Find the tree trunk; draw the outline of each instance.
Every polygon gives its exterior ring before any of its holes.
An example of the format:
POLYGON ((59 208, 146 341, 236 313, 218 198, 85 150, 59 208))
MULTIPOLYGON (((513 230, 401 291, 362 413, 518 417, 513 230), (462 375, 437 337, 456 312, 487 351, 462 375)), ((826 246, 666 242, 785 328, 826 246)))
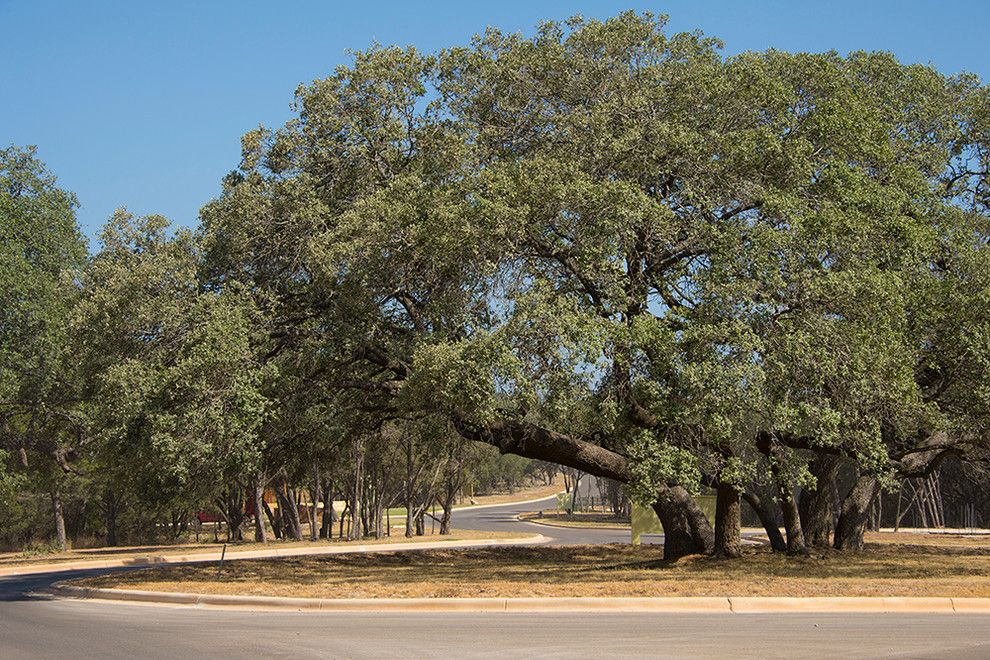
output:
POLYGON ((835 529, 834 546, 837 550, 859 551, 863 549, 864 543, 864 535, 868 512, 879 491, 879 485, 876 478, 868 475, 861 475, 843 502, 839 518, 835 529))
POLYGON ((710 553, 714 545, 714 536, 708 524, 708 531, 711 535, 708 544, 704 539, 704 528, 696 518, 699 514, 704 519, 703 514, 684 489, 679 487, 669 488, 665 487, 659 492, 653 507, 663 527, 664 535, 664 560, 674 560, 687 555, 710 553), (698 511, 691 511, 691 507, 685 503, 685 497, 698 511), (695 518, 693 526, 691 518, 695 518))
POLYGON ((297 504, 295 491, 287 486, 286 491, 286 499, 288 504, 288 508, 286 512, 286 516, 288 524, 288 531, 294 541, 302 541, 302 534, 301 523, 297 504))
POLYGON ((741 546, 740 495, 738 490, 730 484, 719 483, 716 488, 716 515, 714 535, 714 553, 716 557, 725 558, 736 558, 741 556, 741 546))
POLYGON ((52 503, 55 528, 56 540, 58 546, 62 552, 67 551, 67 541, 62 500, 61 495, 58 489, 53 489, 50 494, 52 503))
POLYGON ((359 454, 355 459, 355 476, 352 493, 351 512, 351 526, 349 536, 349 540, 359 540, 361 537, 362 494, 362 487, 363 477, 361 469, 362 462, 359 454))
POLYGON ((262 515, 264 504, 264 475, 258 474, 253 484, 254 496, 254 512, 255 542, 268 543, 267 533, 262 515))
POLYGON ((104 492, 103 500, 104 512, 104 518, 106 530, 106 542, 108 547, 114 547, 118 545, 117 522, 120 504, 120 499, 117 494, 113 489, 109 488, 104 492))
POLYGON ((787 554, 792 555, 807 555, 808 551, 806 546, 799 513, 792 486, 788 484, 779 483, 779 498, 784 521, 787 540, 787 554))
POLYGON ((714 550, 714 533, 711 523, 687 490, 680 486, 670 487, 671 494, 679 507, 683 508, 691 534, 696 554, 711 554, 714 550))
POLYGON ((321 483, 319 479, 318 473, 314 468, 314 481, 309 494, 308 522, 310 527, 310 537, 312 541, 316 541, 318 537, 317 518, 317 514, 318 504, 321 499, 321 483))
POLYGON ((262 500, 262 506, 276 539, 282 539, 283 537, 281 522, 281 513, 274 513, 266 501, 262 500))
POLYGON ((335 512, 333 507, 334 495, 334 489, 330 481, 323 487, 323 508, 320 533, 320 539, 328 539, 332 538, 333 524, 335 516, 335 512))
POLYGON ((413 440, 407 436, 405 445, 406 455, 406 472, 404 486, 404 503, 407 513, 405 527, 405 537, 410 538, 414 535, 414 494, 414 467, 413 440))
POLYGON ((279 521, 282 524, 284 537, 298 541, 302 541, 302 533, 300 519, 294 490, 289 486, 285 477, 283 477, 275 490, 277 499, 279 500, 279 521))
POLYGON ((440 535, 449 535, 451 532, 452 509, 456 498, 456 491, 448 483, 448 487, 445 491, 443 499, 440 502, 442 508, 442 512, 440 522, 440 535))
POLYGON ((786 552, 788 548, 780 531, 776 515, 772 508, 760 498, 757 494, 747 491, 742 494, 743 498, 758 516, 767 534, 771 548, 776 552, 786 552))
POLYGON ((815 491, 803 491, 800 498, 799 509, 801 525, 808 546, 819 548, 829 548, 834 522, 832 486, 837 477, 840 464, 839 457, 832 455, 820 455, 808 465, 817 482, 815 491))
POLYGON ((415 514, 414 509, 414 505, 410 497, 408 495, 405 504, 407 514, 405 528, 405 536, 410 539, 414 534, 414 518, 415 514))

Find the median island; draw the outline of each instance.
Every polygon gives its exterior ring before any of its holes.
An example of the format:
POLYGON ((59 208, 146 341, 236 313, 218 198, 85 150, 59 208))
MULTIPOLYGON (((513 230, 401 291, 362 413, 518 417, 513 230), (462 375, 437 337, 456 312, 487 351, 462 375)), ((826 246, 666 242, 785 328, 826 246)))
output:
POLYGON ((335 599, 378 598, 747 596, 990 597, 990 536, 962 536, 939 534, 867 533, 867 552, 817 551, 806 557, 786 557, 763 546, 747 547, 739 560, 727 561, 705 556, 689 556, 673 562, 660 560, 657 546, 614 545, 431 550, 235 561, 225 565, 219 578, 216 564, 154 568, 73 581, 72 586, 189 593, 335 599))

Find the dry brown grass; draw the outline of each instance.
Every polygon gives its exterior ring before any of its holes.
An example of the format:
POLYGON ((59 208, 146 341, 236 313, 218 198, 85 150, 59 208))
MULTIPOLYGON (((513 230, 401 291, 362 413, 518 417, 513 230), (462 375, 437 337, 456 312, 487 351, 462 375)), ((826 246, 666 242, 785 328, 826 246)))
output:
POLYGON ((860 553, 823 552, 807 558, 784 557, 760 548, 747 549, 743 559, 726 561, 703 557, 689 557, 676 562, 662 562, 658 546, 503 547, 478 550, 440 550, 241 561, 229 563, 221 580, 216 580, 216 566, 149 569, 82 581, 94 586, 186 592, 332 598, 397 597, 664 596, 917 596, 990 597, 990 540, 887 534, 870 536, 867 551, 860 553))

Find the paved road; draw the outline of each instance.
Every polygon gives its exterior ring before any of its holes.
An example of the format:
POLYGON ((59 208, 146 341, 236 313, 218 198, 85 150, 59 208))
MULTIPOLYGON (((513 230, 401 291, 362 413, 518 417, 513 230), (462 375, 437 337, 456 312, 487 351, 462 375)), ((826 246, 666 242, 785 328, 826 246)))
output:
POLYGON ((628 543, 630 539, 629 530, 584 529, 559 527, 521 521, 517 519, 519 513, 537 511, 555 506, 556 496, 535 502, 474 509, 454 509, 452 523, 454 527, 460 529, 487 530, 533 534, 539 533, 552 539, 554 544, 628 543))
MULTIPOLYGON (((67 574, 0 578, 0 659, 28 658, 325 657, 366 658, 415 657, 584 657, 604 655, 611 657, 708 657, 723 656, 777 658, 820 657, 875 657, 990 658, 990 619, 976 615, 790 615, 540 613, 536 614, 389 614, 260 612, 62 600, 30 595, 67 574)), ((509 505, 502 507, 457 511, 454 524, 462 528, 540 532, 560 543, 626 541, 624 531, 576 530, 521 523, 513 518, 519 510, 533 510, 537 505, 509 505)), ((76 572, 73 577, 104 571, 76 572)))

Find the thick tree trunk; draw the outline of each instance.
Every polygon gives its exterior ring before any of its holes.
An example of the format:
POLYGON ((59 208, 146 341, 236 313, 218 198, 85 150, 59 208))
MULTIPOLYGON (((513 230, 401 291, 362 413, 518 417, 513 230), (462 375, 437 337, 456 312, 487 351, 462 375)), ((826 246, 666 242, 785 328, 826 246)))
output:
POLYGON ((710 521, 687 490, 680 486, 672 486, 670 491, 678 506, 683 508, 687 519, 695 549, 695 553, 710 554, 714 551, 714 532, 710 521))
POLYGON ((52 503, 55 529, 56 542, 61 551, 67 551, 67 540, 63 507, 61 495, 58 489, 53 489, 50 494, 52 503))
POLYGON ((711 553, 714 547, 714 534, 708 521, 687 492, 682 487, 662 488, 653 506, 663 527, 664 535, 664 560, 674 560, 688 555, 711 553))
POLYGON ((829 547, 834 524, 834 514, 832 504, 833 496, 832 489, 838 474, 840 460, 838 456, 821 454, 813 460, 809 467, 817 482, 815 490, 802 492, 799 505, 800 519, 806 542, 810 547, 823 548, 829 547))
POLYGON ((682 508, 673 503, 666 497, 661 497, 654 503, 653 507, 662 525, 664 534, 664 548, 663 555, 665 560, 674 560, 681 557, 697 553, 690 526, 682 508))
POLYGON ((797 505, 794 495, 793 488, 790 484, 779 484, 779 491, 780 504, 783 516, 787 540, 787 553, 791 555, 804 555, 808 554, 797 505))
POLYGON ((281 514, 282 522, 285 529, 285 535, 293 540, 302 541, 302 532, 299 514, 294 491, 283 477, 280 488, 276 489, 277 496, 279 500, 279 510, 281 514))
POLYGON ((863 549, 865 528, 869 510, 879 491, 879 485, 876 478, 868 475, 861 475, 843 502, 839 518, 835 529, 834 546, 838 550, 859 551, 863 549))
POLYGON ((264 498, 264 475, 258 474, 253 484, 255 540, 257 542, 264 543, 268 543, 267 532, 262 515, 264 498))
POLYGON ((787 546, 783 536, 780 531, 776 514, 774 510, 755 493, 745 491, 742 495, 743 498, 758 516, 767 534, 770 545, 774 552, 786 552, 787 546))
POLYGON ((740 495, 738 490, 732 485, 719 483, 716 488, 716 515, 714 537, 714 553, 716 557, 727 558, 735 558, 741 556, 741 526, 740 495))

